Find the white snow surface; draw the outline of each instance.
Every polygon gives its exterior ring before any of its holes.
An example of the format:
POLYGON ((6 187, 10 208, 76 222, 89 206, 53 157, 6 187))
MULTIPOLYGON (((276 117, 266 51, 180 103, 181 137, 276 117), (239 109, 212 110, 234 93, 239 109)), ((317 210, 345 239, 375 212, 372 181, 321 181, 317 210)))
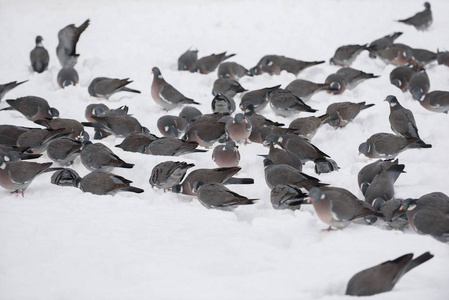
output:
MULTIPOLYGON (((449 299, 449 256, 448 245, 408 229, 404 231, 390 230, 381 220, 373 226, 352 224, 341 231, 321 232, 327 226, 319 220, 311 205, 295 212, 274 210, 269 202, 270 191, 265 182, 261 154, 267 153, 267 148, 255 143, 240 147, 242 171, 237 176, 254 178, 255 185, 232 185, 230 189, 248 197, 260 199, 255 205, 240 207, 231 212, 205 209, 195 198, 151 189, 148 182, 152 169, 157 163, 168 160, 184 160, 200 167, 215 168, 210 152, 174 157, 153 156, 127 152, 115 147, 122 139, 111 136, 102 141, 124 160, 135 164, 134 169, 116 169, 112 171, 133 181, 133 185, 145 189, 143 194, 121 193, 114 196, 94 196, 78 189, 51 185, 49 173, 37 177, 21 198, 0 189, 0 300, 48 299, 343 299, 347 283, 354 273, 410 252, 419 255, 429 250, 435 257, 402 278, 391 292, 377 295, 370 299, 449 299)), ((165 79, 186 95, 201 103, 203 113, 210 113, 211 91, 217 73, 205 75, 177 71, 177 58, 188 48, 199 49, 199 57, 225 51, 238 54, 230 60, 251 68, 265 54, 277 54, 304 60, 326 60, 326 64, 308 68, 297 77, 321 83, 339 67, 329 65, 328 61, 338 47, 347 44, 364 44, 396 31, 405 32, 397 41, 414 47, 432 50, 449 49, 449 1, 431 1, 435 21, 428 31, 422 32, 393 20, 408 17, 424 9, 422 0, 374 1, 268 1, 137 1, 79 1, 2 1, 0 15, 2 30, 0 37, 0 82, 30 80, 7 94, 6 100, 31 95, 42 97, 59 110, 61 117, 84 121, 84 109, 88 104, 103 102, 111 108, 128 105, 132 114, 157 135, 156 120, 165 113, 150 97, 151 67, 159 66, 165 79), (56 54, 57 32, 68 24, 81 25, 89 17, 91 23, 78 42, 77 52, 81 54, 76 67, 80 76, 79 86, 60 89, 55 80, 60 67, 56 54), (118 93, 107 101, 89 97, 87 87, 92 79, 100 76, 133 79, 129 87, 141 90, 142 94, 118 93), (29 59, 36 35, 44 36, 43 44, 50 53, 50 68, 42 74, 31 73, 29 59)), ((336 161, 341 168, 338 172, 319 175, 321 181, 349 190, 363 200, 357 185, 357 172, 373 160, 357 154, 358 145, 376 132, 391 132, 388 120, 389 108, 383 100, 389 94, 396 95, 402 104, 413 111, 423 140, 434 145, 431 149, 404 151, 398 158, 407 168, 395 184, 397 197, 417 197, 437 190, 449 194, 447 151, 449 144, 448 115, 429 112, 389 83, 389 74, 394 67, 369 58, 364 51, 351 67, 382 76, 363 83, 353 90, 337 96, 319 92, 308 103, 322 115, 330 103, 344 101, 376 103, 343 129, 335 130, 326 124, 311 141, 336 161)), ((250 90, 281 84, 283 88, 296 77, 284 72, 279 76, 244 77, 239 82, 250 90)), ((449 90, 449 68, 435 63, 427 68, 432 90, 449 90)), ((0 124, 37 126, 15 111, 0 112, 0 124)), ((295 117, 311 115, 305 112, 290 118, 276 117, 268 105, 263 112, 268 118, 289 124, 295 117)), ((77 158, 73 167, 82 177, 88 172, 77 158)), ((303 171, 315 177, 312 163, 307 163, 303 171)), ((168 112, 176 116, 181 108, 168 112)), ((7 107, 6 101, 1 101, 0 108, 7 107)), ((49 161, 45 155, 37 161, 49 161)))

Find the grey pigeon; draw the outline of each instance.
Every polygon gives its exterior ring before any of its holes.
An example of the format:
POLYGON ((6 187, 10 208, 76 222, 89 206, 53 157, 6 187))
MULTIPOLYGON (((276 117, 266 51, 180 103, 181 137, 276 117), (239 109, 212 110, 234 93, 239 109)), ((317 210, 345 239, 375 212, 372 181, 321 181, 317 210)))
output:
POLYGON ((418 100, 419 101, 423 96, 429 92, 430 88, 430 81, 428 76, 425 70, 424 69, 414 73, 412 77, 409 82, 409 86, 408 89, 410 93, 411 93, 414 100, 418 100))
POLYGON ((149 133, 142 133, 138 132, 140 133, 132 133, 127 136, 126 137, 121 143, 115 146, 116 147, 120 148, 125 151, 130 152, 134 152, 139 153, 146 154, 147 152, 148 145, 159 138, 149 133))
POLYGON ((394 32, 393 34, 387 35, 381 38, 377 39, 369 44, 368 49, 369 47, 370 55, 368 55, 372 58, 373 58, 377 57, 375 51, 388 48, 389 47, 393 45, 395 40, 403 34, 402 32, 394 32))
POLYGON ((235 54, 226 55, 226 51, 222 53, 218 54, 212 54, 208 56, 203 57, 196 61, 196 62, 191 72, 198 72, 202 74, 207 74, 215 71, 215 70, 220 63, 231 57, 235 56, 235 54))
POLYGON ((386 169, 382 169, 373 179, 371 183, 367 188, 365 192, 365 201, 375 206, 375 202, 379 201, 382 203, 391 200, 395 196, 394 184, 399 176, 403 171, 405 166, 401 164, 395 164, 386 169))
POLYGON ((433 255, 427 252, 414 259, 413 258, 413 253, 406 254, 393 260, 386 261, 373 267, 360 271, 351 278, 348 283, 345 294, 355 296, 369 296, 385 292, 391 291, 395 285, 401 278, 404 275, 409 271, 427 261, 431 259, 433 255))
POLYGON ((54 172, 51 178, 51 183, 59 186, 63 186, 76 187, 76 182, 78 178, 80 178, 79 174, 74 170, 69 168, 64 168, 62 169, 54 172))
POLYGON ((97 195, 113 195, 119 191, 123 191, 137 193, 142 193, 145 191, 136 187, 131 186, 132 181, 120 176, 107 172, 103 170, 97 170, 88 174, 82 178, 78 178, 76 181, 76 186, 84 192, 88 192, 97 195))
POLYGON ((407 91, 409 86, 409 82, 415 72, 413 68, 409 66, 399 66, 397 67, 391 71, 390 76, 390 83, 394 85, 399 88, 403 92, 407 91))
POLYGON ((279 89, 268 92, 268 98, 270 102, 270 106, 276 114, 284 117, 288 117, 301 112, 310 112, 312 113, 318 111, 312 108, 306 104, 299 98, 291 92, 287 90, 279 89))
POLYGON ((19 82, 15 81, 4 84, 0 84, 0 101, 2 100, 6 93, 13 89, 19 85, 20 85, 28 81, 29 80, 24 80, 26 81, 19 82))
POLYGON ((21 97, 21 98, 5 100, 11 106, 0 110, 15 110, 19 112, 25 116, 28 120, 35 121, 41 119, 51 119, 59 116, 59 111, 54 108, 49 106, 48 102, 44 99, 39 97, 31 96, 21 97))
POLYGON ((84 131, 84 127, 81 123, 76 120, 72 119, 58 118, 48 120, 36 120, 35 123, 44 126, 48 129, 54 130, 63 129, 62 134, 66 135, 68 138, 75 139, 89 139, 88 133, 84 131))
POLYGON ((154 101, 165 109, 170 110, 179 106, 183 104, 200 104, 191 99, 186 97, 172 86, 172 85, 165 81, 158 67, 152 67, 152 74, 154 75, 151 88, 151 95, 154 101))
POLYGON ((259 199, 249 199, 230 190, 220 183, 205 183, 200 181, 194 184, 194 191, 197 193, 197 197, 201 204, 207 208, 212 209, 231 210, 235 208, 240 205, 245 205, 254 204, 254 200, 255 201, 259 199))
POLYGON ((309 140, 311 140, 314 136, 319 128, 326 122, 329 116, 328 114, 323 114, 325 115, 317 116, 319 117, 314 116, 299 118, 294 119, 289 125, 289 128, 295 130, 295 133, 309 140))
POLYGON ((214 143, 225 135, 225 125, 228 117, 221 113, 216 113, 199 116, 194 122, 190 123, 186 129, 183 139, 189 141, 193 141, 197 142, 200 146, 207 147, 211 147, 214 143))
POLYGON ((244 108, 244 114, 251 123, 252 127, 267 126, 284 126, 285 124, 269 120, 262 115, 255 112, 255 109, 253 104, 249 103, 244 108))
POLYGON ((312 82, 307 80, 301 79, 297 79, 289 83, 285 89, 290 91, 296 96, 300 98, 304 101, 306 101, 310 100, 313 95, 319 91, 328 90, 329 86, 329 84, 320 84, 312 82))
POLYGON ((82 146, 82 142, 81 141, 65 138, 60 138, 52 140, 48 145, 46 153, 51 160, 65 166, 73 164, 74 160, 80 155, 82 146))
POLYGON ((401 136, 396 135, 388 133, 375 133, 363 143, 359 147, 359 153, 363 154, 367 157, 372 158, 380 158, 391 159, 396 157, 400 152, 404 151, 409 148, 431 148, 431 145, 419 143, 420 139, 408 139, 401 136))
POLYGON ((16 146, 12 146, 4 145, 0 144, 0 156, 8 156, 9 160, 9 161, 28 160, 32 159, 36 159, 42 156, 42 154, 36 154, 25 152, 29 149, 27 148, 21 148, 16 146))
POLYGON ((43 173, 48 171, 52 171, 54 169, 49 169, 52 164, 51 162, 47 163, 41 163, 22 161, 12 161, 8 156, 0 157, 0 186, 6 189, 17 193, 21 192, 22 196, 27 187, 31 184, 35 177, 43 173))
POLYGON ((187 121, 187 123, 191 123, 196 119, 202 115, 202 112, 196 108, 192 106, 185 106, 183 108, 179 114, 179 116, 187 121))
POLYGON ((16 146, 18 138, 19 138, 21 134, 30 130, 31 128, 5 124, 0 124, 0 145, 15 146, 16 146))
POLYGON ((313 61, 309 62, 278 55, 267 55, 262 57, 255 67, 250 71, 255 75, 259 75, 263 73, 267 73, 271 75, 280 75, 281 71, 285 71, 293 74, 296 76, 303 70, 309 67, 324 63, 324 61, 313 61))
POLYGON ((299 188, 304 188, 308 190, 315 186, 323 186, 327 184, 320 183, 320 180, 316 178, 303 173, 291 166, 284 164, 273 164, 273 161, 265 157, 264 162, 264 167, 265 179, 267 186, 271 189, 280 184, 290 184, 298 187, 299 188))
POLYGON ((398 165, 398 159, 394 160, 378 160, 365 166, 359 171, 357 179, 358 181, 358 185, 364 196, 366 192, 366 191, 368 187, 376 176, 378 174, 384 169, 388 170, 391 166, 396 165, 398 165))
MULTIPOLYGON (((109 107, 102 103, 94 103, 88 105, 85 110, 85 118, 90 122, 97 122, 91 117, 95 116, 98 116, 110 110, 109 107)), ((126 106, 126 111, 127 111, 128 110, 126 106)), ((128 113, 127 112, 124 114, 126 115, 128 113)))
POLYGON ((124 168, 133 168, 134 164, 127 163, 121 159, 115 154, 106 146, 100 143, 92 143, 88 141, 84 143, 81 151, 80 156, 82 164, 89 170, 92 171, 99 169, 103 170, 108 171, 115 167, 124 168))
POLYGON ((79 54, 76 53, 76 46, 80 36, 89 25, 89 19, 78 27, 73 24, 68 25, 62 29, 58 33, 58 38, 59 42, 56 50, 57 56, 60 62, 62 67, 73 67, 76 65, 79 54))
POLYGON ((400 230, 409 225, 409 223, 407 219, 406 212, 400 210, 402 201, 403 199, 396 198, 385 202, 379 201, 375 201, 372 206, 383 215, 383 219, 390 227, 395 229, 400 230))
POLYGON ((273 208, 277 210, 282 210, 286 209, 295 210, 299 210, 302 204, 307 204, 306 202, 307 194, 303 193, 301 189, 294 185, 288 184, 279 184, 272 189, 270 195, 270 200, 273 208))
POLYGON ((191 195, 195 196, 197 194, 193 189, 196 182, 212 183, 235 184, 253 184, 255 179, 249 178, 238 178, 232 177, 242 169, 239 167, 225 167, 227 168, 203 169, 199 169, 195 170, 188 174, 182 183, 173 187, 172 190, 175 193, 181 193, 187 195, 191 195))
POLYGON ((277 86, 260 89, 258 90, 250 91, 242 95, 241 102, 239 106, 241 110, 243 110, 251 103, 254 107, 254 111, 258 112, 259 111, 263 109, 268 103, 269 102, 268 98, 268 94, 269 92, 280 88, 281 85, 277 85, 277 86))
POLYGON ((410 63, 414 61, 413 56, 413 49, 405 44, 396 43, 398 44, 394 44, 387 48, 378 50, 375 52, 377 57, 379 57, 383 62, 387 64, 391 64, 397 66, 402 66, 410 63))
POLYGON ((241 113, 234 115, 236 116, 228 119, 225 126, 225 131, 228 137, 236 142, 245 141, 246 144, 248 139, 252 131, 252 127, 251 123, 245 115, 241 113))
MULTIPOLYGON (((296 130, 288 128, 285 128, 277 126, 265 125, 261 125, 263 126, 255 127, 253 126, 251 134, 249 138, 250 141, 256 143, 263 144, 267 137, 272 134, 281 136, 288 133, 295 134, 296 130)), ((265 145, 267 146, 270 144, 268 143, 265 145)))
POLYGON ((437 61, 439 65, 444 65, 449 66, 449 51, 441 51, 437 50, 437 61))
POLYGON ((355 60, 360 53, 365 50, 370 50, 367 46, 367 44, 363 45, 351 44, 353 45, 347 45, 339 47, 335 52, 334 56, 330 59, 330 63, 335 65, 344 66, 350 66, 355 60))
POLYGON ((336 187, 323 187, 319 188, 315 187, 309 190, 309 195, 308 202, 311 202, 319 219, 330 226, 327 230, 331 230, 333 227, 341 229, 346 227, 353 221, 367 217, 380 216, 380 213, 376 212, 374 208, 368 203, 359 199, 349 191, 345 189, 336 187))
POLYGON ((184 132, 187 126, 187 120, 181 117, 169 115, 164 115, 157 120, 157 129, 158 127, 160 133, 164 136, 169 136, 177 138, 184 132))
POLYGON ((445 113, 447 114, 449 110, 449 92, 445 91, 433 91, 431 92, 426 94, 424 98, 418 102, 422 105, 421 106, 430 111, 441 113, 445 113))
POLYGON ((179 184, 183 180, 185 176, 187 171, 196 165, 183 162, 166 161, 156 165, 153 169, 150 177, 149 182, 152 187, 156 187, 161 189, 168 190, 174 186, 179 184))
POLYGON ((141 93, 140 91, 129 88, 125 86, 133 82, 128 79, 130 78, 122 79, 118 79, 103 77, 97 77, 92 80, 88 87, 88 91, 90 96, 100 98, 108 99, 115 93, 123 91, 135 93, 141 93))
POLYGON ((235 111, 236 107, 236 104, 233 98, 221 94, 217 94, 213 99, 211 103, 211 108, 214 113, 227 113, 231 114, 235 111))
POLYGON ((43 47, 42 43, 43 39, 41 36, 37 36, 35 41, 36 45, 34 49, 30 52, 30 59, 32 68, 35 72, 40 73, 44 72, 48 68, 49 62, 49 55, 47 50, 43 47))
POLYGON ((399 20, 397 21, 405 24, 414 26, 417 30, 425 30, 431 25, 433 21, 431 9, 431 6, 429 2, 425 2, 424 4, 425 8, 423 11, 417 13, 413 16, 406 19, 399 20))
POLYGON ((213 85, 212 94, 215 96, 219 94, 220 94, 224 95, 229 98, 233 98, 237 93, 241 93, 247 91, 247 90, 240 85, 236 80, 229 78, 219 78, 217 79, 216 79, 213 85))
MULTIPOLYGON (((95 103, 87 106, 85 112, 85 118, 91 123, 83 123, 87 126, 93 126, 95 131, 94 139, 101 139, 106 137, 112 134, 112 130, 106 126, 101 124, 94 119, 94 117, 107 117, 128 116, 128 107, 124 106, 114 109, 110 109, 105 105, 101 103, 95 103), (90 124, 92 123, 99 123, 97 124, 90 124)), ((136 120, 130 120, 126 118, 125 123, 129 125, 122 127, 129 127, 133 132, 132 126, 129 124, 136 123, 137 127, 141 127, 140 123, 136 120)), ((141 131, 146 131, 143 127, 141 131)))
POLYGON ((346 82, 346 86, 349 90, 353 89, 362 82, 368 79, 376 78, 380 77, 371 73, 366 73, 362 71, 358 70, 348 67, 343 67, 336 72, 336 74, 343 76, 346 82))
POLYGON ((327 76, 324 83, 329 85, 328 92, 329 93, 336 95, 341 94, 347 89, 348 84, 346 80, 343 76, 339 74, 334 73, 327 76))
MULTIPOLYGON (((120 115, 112 116, 114 115, 108 116, 108 114, 97 116, 91 116, 96 121, 95 123, 89 122, 82 122, 83 126, 93 127, 96 129, 100 129, 114 135, 118 137, 127 137, 129 134, 142 132, 145 133, 149 132, 147 128, 141 125, 139 121, 135 118, 131 116, 127 115, 120 116, 120 115)), ((106 137, 100 134, 96 134, 95 139, 101 139, 106 137)), ((97 131, 97 133, 101 133, 101 131, 97 131)))
POLYGON ((187 50, 186 52, 181 55, 178 59, 178 70, 183 71, 189 71, 193 70, 198 58, 197 56, 198 50, 187 50))
POLYGON ((345 126, 350 122, 358 115, 360 111, 368 108, 374 106, 374 104, 367 104, 364 102, 355 103, 351 102, 339 102, 337 103, 333 103, 328 106, 326 113, 328 116, 326 123, 335 128, 341 128, 345 126))
POLYGON ((249 70, 237 63, 233 62, 222 62, 218 67, 217 73, 219 78, 229 78, 237 81, 244 76, 253 76, 253 75, 249 70))
POLYGON ((425 65, 432 63, 432 62, 437 60, 437 53, 424 49, 413 48, 413 55, 415 60, 418 64, 422 66, 425 65))
POLYGON ((161 137, 163 138, 158 138, 150 142, 150 143, 145 149, 146 154, 154 155, 173 156, 177 156, 192 153, 196 153, 207 152, 207 150, 201 149, 197 149, 199 143, 192 141, 187 141, 171 137, 161 137))
POLYGON ((287 149, 282 148, 280 145, 276 144, 276 146, 271 143, 270 144, 269 151, 268 155, 259 155, 266 158, 269 158, 273 163, 277 165, 284 164, 288 165, 296 169, 301 172, 302 170, 302 163, 298 156, 294 153, 290 151, 287 149))
POLYGON ((71 85, 75 86, 78 84, 79 80, 79 76, 77 71, 72 67, 65 67, 67 68, 63 68, 58 72, 57 79, 58 85, 62 88, 64 88, 71 85))
POLYGON ((240 159, 240 154, 238 150, 238 147, 235 142, 232 140, 227 142, 223 145, 224 144, 217 145, 214 149, 212 154, 212 158, 216 165, 220 167, 234 167, 238 166, 240 159))
POLYGON ((34 154, 39 154, 44 152, 47 148, 50 141, 61 136, 66 135, 63 133, 64 129, 55 129, 57 130, 49 129, 30 129, 19 136, 16 146, 23 148, 27 148, 27 151, 34 154))

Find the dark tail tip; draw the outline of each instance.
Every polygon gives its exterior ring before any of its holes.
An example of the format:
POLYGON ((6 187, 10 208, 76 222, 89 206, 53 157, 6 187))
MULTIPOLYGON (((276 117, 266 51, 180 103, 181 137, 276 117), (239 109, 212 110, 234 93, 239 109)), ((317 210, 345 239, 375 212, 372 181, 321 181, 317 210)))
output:
POLYGON ((125 164, 120 165, 120 167, 125 168, 133 168, 134 166, 134 164, 127 163, 123 163, 125 164))
POLYGON ((121 190, 135 193, 143 193, 144 191, 145 190, 136 187, 130 186, 127 187, 121 190))

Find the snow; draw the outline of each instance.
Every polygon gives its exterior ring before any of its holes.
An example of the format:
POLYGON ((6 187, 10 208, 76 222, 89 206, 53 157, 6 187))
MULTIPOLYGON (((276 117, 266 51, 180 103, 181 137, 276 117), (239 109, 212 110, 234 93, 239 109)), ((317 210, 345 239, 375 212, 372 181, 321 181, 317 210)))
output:
MULTIPOLYGON (((264 181, 262 159, 254 154, 268 153, 259 143, 240 147, 242 170, 238 177, 253 177, 256 183, 252 186, 234 185, 231 189, 248 197, 261 199, 257 204, 226 212, 206 209, 194 198, 151 189, 148 182, 153 167, 164 160, 182 160, 195 163, 197 168, 213 168, 212 152, 174 157, 159 157, 126 152, 113 147, 122 140, 111 136, 101 141, 126 161, 137 165, 132 169, 114 169, 115 173, 132 180, 134 185, 146 189, 143 194, 120 193, 115 196, 93 196, 77 189, 50 185, 50 174, 41 175, 27 188, 24 198, 11 195, 5 190, 0 190, 0 299, 302 299, 343 299, 347 281, 358 271, 411 252, 417 255, 429 250, 435 257, 401 279, 392 292, 376 295, 371 299, 449 299, 448 246, 427 236, 420 236, 408 228, 404 231, 388 230, 382 222, 369 226, 353 224, 343 230, 321 233, 326 226, 318 219, 310 206, 294 212, 273 210, 269 200, 270 191, 264 181)), ((19 1, 2 3, 0 19, 4 29, 0 38, 1 83, 17 80, 31 80, 6 94, 6 100, 28 95, 41 96, 59 110, 61 117, 84 121, 84 109, 90 103, 103 102, 111 108, 128 105, 131 113, 157 135, 156 119, 165 113, 150 97, 151 67, 158 66, 167 80, 187 96, 200 102, 203 113, 210 113, 211 89, 217 74, 203 75, 177 71, 177 58, 189 47, 199 50, 199 57, 225 51, 238 54, 230 60, 251 68, 265 54, 278 54, 305 60, 328 60, 339 46, 347 44, 364 44, 395 31, 405 32, 397 41, 414 47, 432 50, 449 48, 447 36, 449 5, 445 0, 431 1, 435 21, 428 31, 420 32, 395 20, 407 17, 423 9, 423 1, 335 1, 175 1, 19 1), (81 25, 88 17, 92 22, 79 40, 77 51, 81 54, 76 68, 80 76, 80 85, 61 90, 57 84, 56 76, 60 68, 55 52, 58 30, 69 24, 81 25), (142 94, 116 94, 108 101, 88 97, 87 86, 97 76, 132 79, 130 87, 141 90, 142 94), (31 73, 29 59, 36 35, 41 35, 50 54, 50 69, 43 74, 31 73)), ((340 164, 340 171, 318 176, 324 182, 348 189, 362 199, 356 177, 359 170, 372 160, 356 154, 358 145, 376 132, 390 132, 388 105, 382 101, 389 94, 396 95, 402 104, 413 111, 423 140, 434 145, 432 149, 409 150, 399 155, 399 161, 407 167, 396 183, 396 196, 417 198, 429 192, 440 191, 449 195, 447 157, 449 119, 446 115, 429 112, 389 83, 388 76, 393 68, 378 60, 371 60, 364 51, 351 67, 382 76, 363 83, 353 90, 338 96, 318 93, 307 103, 322 114, 330 103, 340 101, 376 103, 374 107, 362 112, 352 123, 339 131, 324 125, 311 141, 340 164)), ((284 72, 279 76, 263 75, 239 80, 243 87, 250 90, 281 84, 285 87, 296 76, 284 72)), ((428 69, 432 90, 447 90, 449 82, 449 67, 432 64, 428 69)), ((297 77, 321 83, 338 68, 327 63, 304 71, 297 77)), ((0 124, 35 126, 16 111, 0 112, 0 124)), ((295 117, 285 118, 275 116, 268 105, 262 112, 269 118, 288 124, 295 117)), ((89 173, 77 159, 73 167, 82 176, 89 173)), ((304 171, 313 176, 313 164, 306 164, 304 171)), ((181 109, 175 109, 169 114, 177 115, 181 109)), ((49 161, 44 155, 39 161, 49 161)), ((7 106, 3 100, 0 109, 7 106)))

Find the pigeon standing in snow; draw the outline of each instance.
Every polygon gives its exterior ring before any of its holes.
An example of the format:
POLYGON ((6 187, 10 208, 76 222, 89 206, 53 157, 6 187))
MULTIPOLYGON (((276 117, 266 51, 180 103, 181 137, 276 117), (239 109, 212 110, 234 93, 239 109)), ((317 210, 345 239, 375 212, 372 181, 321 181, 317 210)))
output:
POLYGON ((121 159, 116 155, 106 146, 100 143, 96 143, 94 144, 88 141, 84 143, 80 156, 82 164, 89 170, 93 171, 99 169, 108 171, 115 167, 126 168, 133 168, 134 164, 127 163, 121 159))
POLYGON ((157 122, 157 126, 160 132, 163 136, 169 136, 177 138, 184 132, 187 126, 187 120, 181 117, 169 115, 164 115, 158 119, 157 122))
POLYGON ((400 175, 403 171, 405 166, 401 164, 394 164, 387 169, 383 168, 373 179, 371 183, 367 188, 365 192, 365 201, 375 206, 375 202, 379 201, 382 203, 390 200, 395 196, 394 184, 400 175))
POLYGON ((326 122, 329 116, 330 115, 326 114, 317 117, 313 116, 294 119, 289 125, 289 128, 295 130, 295 133, 309 140, 311 140, 314 136, 319 128, 326 122))
POLYGON ((15 81, 4 84, 0 84, 0 101, 2 100, 6 93, 13 89, 19 85, 20 85, 28 81, 29 80, 24 80, 26 81, 19 82, 15 81))
POLYGON ((236 107, 236 103, 235 103, 234 99, 221 94, 217 94, 213 99, 211 103, 211 108, 214 113, 227 113, 231 114, 235 111, 236 107))
POLYGON ((398 159, 394 160, 378 160, 372 163, 365 166, 359 171, 358 176, 358 185, 364 196, 368 187, 371 183, 374 178, 378 174, 384 169, 388 170, 391 166, 396 165, 398 165, 398 159))
POLYGON ((449 92, 445 91, 433 91, 427 94, 426 94, 424 98, 419 100, 418 100, 421 105, 422 106, 426 109, 430 111, 442 113, 446 113, 447 114, 449 110, 449 92))
POLYGON ((74 86, 78 84, 79 80, 79 76, 77 71, 72 67, 65 67, 67 68, 63 68, 58 72, 57 79, 58 85, 62 88, 64 88, 70 85, 74 86))
POLYGON ((390 76, 390 83, 394 85, 399 88, 403 92, 407 91, 409 86, 409 82, 415 72, 413 68, 409 66, 399 66, 397 67, 391 71, 390 76))
POLYGON ((413 56, 413 49, 406 45, 397 43, 385 49, 381 49, 376 51, 376 56, 378 56, 383 62, 387 64, 391 64, 397 66, 402 66, 410 63, 414 61, 413 56))
POLYGON ((369 56, 372 58, 376 58, 377 56, 375 51, 385 49, 393 45, 395 40, 403 34, 402 32, 396 32, 390 35, 387 35, 374 41, 370 43, 368 47, 370 52, 369 56))
POLYGON ((115 93, 123 91, 135 93, 141 93, 140 91, 129 88, 125 86, 133 82, 128 79, 130 78, 122 79, 116 79, 104 77, 97 77, 92 80, 88 87, 88 91, 90 95, 94 97, 108 99, 115 93))
POLYGON ((267 73, 271 75, 280 75, 281 71, 285 71, 293 74, 296 76, 303 70, 310 67, 324 63, 324 61, 313 61, 309 62, 278 55, 266 55, 260 59, 256 66, 251 69, 252 74, 256 75, 260 75, 264 73, 267 73))
POLYGON ((355 60, 360 53, 365 50, 369 50, 369 49, 366 44, 364 45, 359 45, 356 44, 352 45, 347 45, 339 47, 335 52, 334 56, 330 59, 330 63, 335 65, 344 66, 350 66, 355 60))
POLYGON ((201 59, 197 60, 191 72, 198 72, 202 74, 207 74, 215 71, 215 70, 220 63, 231 57, 235 56, 235 54, 226 55, 226 52, 225 52, 218 54, 214 54, 200 58, 201 59))
POLYGON ((11 106, 6 108, 1 109, 0 111, 7 110, 15 110, 19 112, 25 116, 28 120, 34 121, 42 119, 51 119, 59 116, 59 111, 54 108, 49 106, 48 102, 43 98, 31 96, 26 96, 28 97, 23 97, 12 100, 12 99, 5 101, 11 106))
POLYGON ((431 6, 429 2, 424 2, 425 10, 415 14, 415 15, 406 19, 400 20, 397 21, 405 24, 414 26, 417 30, 425 30, 432 24, 433 20, 431 9, 431 6))
POLYGON ((412 95, 413 99, 418 101, 421 100, 423 96, 429 92, 430 88, 430 81, 425 69, 415 72, 409 82, 409 86, 408 89, 409 91, 412 95))
POLYGON ((36 44, 35 48, 31 51, 30 56, 31 65, 34 71, 38 73, 42 73, 43 72, 48 68, 49 60, 49 55, 47 50, 43 47, 42 43, 43 39, 41 36, 37 36, 36 39, 36 44))
POLYGON ((56 50, 57 56, 60 62, 62 67, 73 67, 76 65, 79 54, 76 53, 76 46, 81 34, 82 34, 89 25, 90 20, 88 19, 77 28, 73 23, 65 27, 58 32, 58 38, 59 42, 56 50))
POLYGON ((301 205, 306 203, 307 194, 303 193, 302 190, 294 185, 288 184, 281 184, 274 187, 271 191, 270 196, 270 200, 272 205, 274 209, 281 210, 286 209, 295 210, 299 210, 301 205))
POLYGON ((268 97, 268 93, 271 91, 279 89, 281 85, 277 85, 277 86, 265 88, 257 90, 250 91, 246 93, 242 96, 240 105, 239 106, 241 110, 243 110, 249 105, 247 104, 252 104, 254 108, 254 111, 258 112, 259 111, 263 109, 268 103, 269 102, 268 97))
POLYGON ((46 153, 50 159, 62 165, 71 165, 75 159, 79 156, 80 152, 81 152, 82 142, 68 138, 59 138, 51 141, 48 145, 46 153))
POLYGON ((136 193, 141 193, 145 191, 141 189, 136 187, 131 186, 132 181, 120 176, 107 172, 103 170, 96 170, 81 178, 77 178, 75 181, 76 186, 84 192, 88 192, 97 195, 113 195, 120 191, 124 191, 136 193))
POLYGON ((198 51, 196 50, 187 50, 186 52, 181 55, 178 59, 178 70, 183 71, 192 71, 197 61, 197 55, 198 51))
POLYGON ((295 95, 300 98, 304 101, 308 101, 314 94, 320 91, 326 90, 329 88, 329 84, 320 84, 312 82, 307 80, 301 79, 297 79, 293 81, 292 81, 285 89, 290 91, 295 95))
POLYGON ((349 102, 341 102, 330 104, 327 108, 326 114, 328 114, 328 117, 326 121, 328 124, 335 128, 341 128, 345 126, 355 118, 360 112, 360 111, 368 108, 374 106, 374 104, 367 104, 364 102, 357 103, 349 102))
POLYGON ((166 190, 170 189, 174 186, 179 184, 185 176, 187 171, 196 165, 183 162, 166 161, 161 163, 160 163, 153 168, 149 181, 151 186, 166 190))
POLYGON ((231 140, 231 141, 226 142, 226 144, 221 144, 216 146, 213 151, 212 156, 213 161, 220 167, 234 167, 238 166, 240 159, 240 154, 238 150, 238 147, 235 142, 231 140))
POLYGON ((225 131, 228 137, 234 141, 237 142, 244 141, 246 142, 250 135, 252 130, 252 126, 251 123, 245 115, 241 113, 239 113, 235 115, 236 116, 228 119, 225 126, 225 131))
POLYGON ((212 93, 215 96, 219 94, 225 95, 225 96, 229 98, 233 98, 237 93, 241 93, 247 91, 247 90, 240 85, 236 80, 228 78, 219 78, 214 82, 213 86, 212 93))
POLYGON ((302 111, 303 112, 310 112, 312 113, 318 111, 312 108, 306 104, 299 98, 291 92, 283 89, 279 89, 268 92, 268 98, 270 102, 270 106, 276 114, 284 117, 288 117, 298 113, 302 111))
POLYGON ((221 63, 218 67, 217 74, 219 78, 229 78, 237 81, 244 76, 253 76, 253 75, 249 70, 237 63, 233 62, 223 62, 225 63, 221 63))

